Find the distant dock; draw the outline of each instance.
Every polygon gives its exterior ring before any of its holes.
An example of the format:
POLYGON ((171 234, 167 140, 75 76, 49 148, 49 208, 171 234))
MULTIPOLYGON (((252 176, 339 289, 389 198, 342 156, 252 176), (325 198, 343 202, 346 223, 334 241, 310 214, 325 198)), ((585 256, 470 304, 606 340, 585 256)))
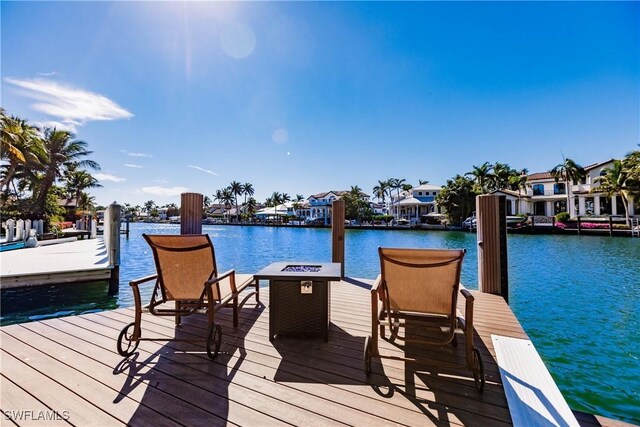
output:
POLYGON ((62 243, 3 252, 0 255, 0 289, 5 289, 18 287, 102 280, 108 281, 111 277, 112 269, 109 263, 109 258, 107 248, 103 238, 96 238, 62 243))

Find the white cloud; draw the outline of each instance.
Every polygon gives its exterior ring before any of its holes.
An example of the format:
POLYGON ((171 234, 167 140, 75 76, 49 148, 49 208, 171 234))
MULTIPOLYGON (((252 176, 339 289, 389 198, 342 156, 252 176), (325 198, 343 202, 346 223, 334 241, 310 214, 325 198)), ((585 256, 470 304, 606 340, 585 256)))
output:
POLYGON ((133 157, 137 157, 152 158, 153 156, 151 154, 135 152, 130 152, 126 150, 119 150, 123 153, 129 156, 133 157))
POLYGON ((133 114, 106 97, 102 95, 49 80, 43 79, 24 79, 4 78, 6 82, 23 89, 23 96, 39 101, 31 106, 35 110, 62 119, 63 123, 72 122, 82 125, 88 121, 101 120, 114 120, 134 117, 133 114))
POLYGON ((144 167, 139 165, 133 164, 124 164, 125 167, 134 168, 142 168, 144 167))
POLYGON ((105 181, 116 182, 116 183, 125 181, 125 178, 115 176, 110 174, 100 173, 96 173, 92 175, 100 181, 105 181))
POLYGON ((40 72, 36 74, 43 76, 52 76, 56 74, 58 72, 54 71, 51 71, 53 72, 45 73, 40 73, 40 72))
POLYGON ((158 196, 175 196, 188 191, 188 188, 179 186, 175 187, 168 187, 152 186, 150 187, 145 187, 141 188, 142 192, 158 196))
POLYGON ((209 174, 217 176, 218 174, 215 172, 211 170, 203 168, 199 166, 193 165, 188 165, 189 168, 192 168, 209 174))
POLYGON ((71 120, 64 121, 60 122, 61 121, 55 121, 36 121, 32 122, 34 126, 36 126, 41 129, 48 128, 54 128, 57 130, 68 131, 73 133, 77 133, 77 128, 81 123, 71 120))

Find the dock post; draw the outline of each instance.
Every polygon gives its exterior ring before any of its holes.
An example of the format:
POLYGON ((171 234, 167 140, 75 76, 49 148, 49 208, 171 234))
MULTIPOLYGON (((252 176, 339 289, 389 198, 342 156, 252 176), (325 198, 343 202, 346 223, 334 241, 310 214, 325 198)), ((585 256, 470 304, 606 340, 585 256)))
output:
POLYGON ((203 195, 198 193, 181 193, 180 224, 181 222, 180 234, 202 234, 203 197, 203 195))
POLYGON ((332 262, 341 264, 341 278, 344 278, 345 264, 345 201, 341 199, 332 201, 332 262))
POLYGON ((579 216, 577 216, 577 225, 578 235, 582 234, 581 233, 581 217, 579 216))
POLYGON ((609 232, 610 236, 613 236, 613 220, 611 214, 609 217, 609 232))
POLYGON ((109 259, 109 264, 111 268, 111 276, 109 282, 109 294, 112 295, 118 293, 119 289, 119 277, 120 255, 120 228, 121 206, 115 202, 114 202, 106 208, 104 221, 105 223, 104 237, 109 259))
POLYGON ((130 229, 130 216, 128 213, 125 218, 126 219, 125 232, 127 238, 129 237, 130 229))
POLYGON ((506 196, 488 195, 476 196, 478 256, 478 278, 480 291, 503 296, 506 302, 509 303, 507 260, 507 246, 505 200, 506 196))

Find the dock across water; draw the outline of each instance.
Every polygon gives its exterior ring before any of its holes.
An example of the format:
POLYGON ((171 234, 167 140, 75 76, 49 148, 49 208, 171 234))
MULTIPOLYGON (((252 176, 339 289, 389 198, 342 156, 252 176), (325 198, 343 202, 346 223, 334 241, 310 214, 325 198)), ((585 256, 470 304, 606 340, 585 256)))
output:
POLYGON ((112 269, 109 263, 108 250, 102 238, 75 241, 3 252, 0 255, 0 289, 16 287, 66 283, 81 281, 104 280, 110 280, 112 269))

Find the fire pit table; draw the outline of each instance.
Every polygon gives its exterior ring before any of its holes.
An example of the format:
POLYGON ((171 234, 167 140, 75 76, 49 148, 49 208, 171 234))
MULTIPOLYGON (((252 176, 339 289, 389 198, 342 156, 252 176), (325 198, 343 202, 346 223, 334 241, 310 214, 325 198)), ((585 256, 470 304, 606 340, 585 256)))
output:
POLYGON ((320 336, 327 342, 330 318, 330 282, 340 280, 340 263, 333 263, 275 262, 264 268, 254 275, 255 280, 269 280, 269 338, 271 342, 276 335, 293 335, 305 337, 320 336))

